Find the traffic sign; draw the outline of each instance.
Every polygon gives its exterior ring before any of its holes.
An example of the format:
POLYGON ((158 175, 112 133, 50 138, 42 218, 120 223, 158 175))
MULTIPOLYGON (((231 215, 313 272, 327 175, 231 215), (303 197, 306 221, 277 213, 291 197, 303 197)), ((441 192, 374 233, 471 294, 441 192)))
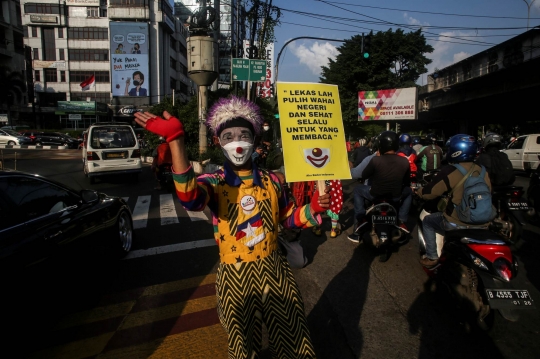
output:
POLYGON ((232 60, 232 71, 233 81, 249 81, 250 65, 250 60, 248 59, 234 58, 232 60))
POLYGON ((233 81, 241 81, 264 82, 266 79, 266 60, 249 59, 233 58, 232 65, 232 73, 233 81))

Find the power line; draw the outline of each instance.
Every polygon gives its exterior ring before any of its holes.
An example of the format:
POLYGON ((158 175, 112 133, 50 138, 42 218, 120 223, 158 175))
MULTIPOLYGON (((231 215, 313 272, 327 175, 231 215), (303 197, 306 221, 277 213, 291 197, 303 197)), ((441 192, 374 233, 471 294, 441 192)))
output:
MULTIPOLYGON (((451 13, 447 13, 433 12, 414 10, 400 9, 380 7, 358 4, 344 3, 340 2, 330 1, 322 1, 322 2, 353 6, 358 6, 358 7, 378 9, 385 10, 406 12, 415 13, 421 13, 428 14, 449 16, 466 17, 482 18, 503 19, 514 19, 523 20, 527 19, 527 18, 519 17, 498 16, 480 15, 459 14, 451 13)), ((540 18, 529 18, 530 19, 540 19, 540 18)), ((313 0, 319 2, 321 0, 313 0)))

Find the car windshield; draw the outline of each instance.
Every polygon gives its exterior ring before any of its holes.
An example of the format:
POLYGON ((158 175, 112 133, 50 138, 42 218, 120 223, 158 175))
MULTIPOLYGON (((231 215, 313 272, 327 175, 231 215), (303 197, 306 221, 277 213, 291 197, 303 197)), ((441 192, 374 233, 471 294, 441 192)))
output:
POLYGON ((10 135, 13 136, 20 137, 21 135, 17 132, 13 130, 9 129, 5 129, 2 131, 4 131, 10 135))
POLYGON ((92 129, 90 141, 92 148, 119 148, 134 147, 136 144, 136 140, 133 131, 130 127, 126 126, 109 126, 105 127, 97 127, 92 129))

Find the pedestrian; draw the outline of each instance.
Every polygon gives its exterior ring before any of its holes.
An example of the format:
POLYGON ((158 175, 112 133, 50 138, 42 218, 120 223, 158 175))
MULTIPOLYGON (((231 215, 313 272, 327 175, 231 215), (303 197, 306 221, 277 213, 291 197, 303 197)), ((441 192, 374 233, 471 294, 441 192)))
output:
POLYGON ((162 118, 146 112, 135 113, 136 122, 148 130, 165 137, 171 148, 173 160, 173 175, 178 197, 185 208, 191 211, 201 211, 208 207, 212 213, 214 236, 219 247, 220 262, 216 279, 217 308, 220 321, 228 335, 228 358, 257 358, 262 348, 262 324, 267 327, 270 349, 274 358, 315 358, 314 348, 311 341, 302 299, 297 285, 286 258, 278 250, 278 228, 280 224, 285 228, 307 228, 321 223, 320 213, 329 208, 330 196, 327 188, 324 195, 316 194, 308 205, 297 207, 289 201, 274 173, 256 168, 251 159, 256 136, 261 136, 263 122, 257 106, 248 100, 232 96, 218 100, 207 113, 207 124, 214 136, 214 142, 221 147, 226 158, 223 169, 196 177, 187 157, 182 122, 165 111, 162 118))

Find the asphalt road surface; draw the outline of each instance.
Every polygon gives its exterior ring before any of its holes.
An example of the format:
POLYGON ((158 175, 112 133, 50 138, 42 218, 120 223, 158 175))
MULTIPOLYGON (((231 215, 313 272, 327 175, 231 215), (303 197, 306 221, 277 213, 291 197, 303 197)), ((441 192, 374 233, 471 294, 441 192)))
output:
MULTIPOLYGON (((19 320, 6 329, 11 334, 4 347, 5 353, 18 353, 13 357, 46 358, 227 358, 226 336, 217 319, 214 285, 218 250, 213 241, 209 213, 189 213, 173 202, 174 217, 164 210, 173 198, 172 194, 152 189, 155 183, 147 163, 138 183, 132 183, 120 178, 108 178, 91 185, 82 173, 80 151, 18 151, 17 169, 41 174, 67 184, 76 189, 90 188, 126 198, 134 214, 136 239, 133 250, 128 258, 117 263, 105 263, 98 259, 83 272, 66 268, 65 277, 36 290, 36 295, 19 305, 3 309, 15 314, 19 320)), ((310 262, 304 269, 293 270, 304 299, 307 318, 319 358, 538 358, 540 351, 539 309, 526 310, 518 322, 507 322, 488 333, 475 330, 468 322, 464 313, 447 294, 433 287, 418 262, 416 233, 383 264, 368 247, 348 241, 346 237, 352 223, 352 201, 349 196, 356 182, 344 180, 344 190, 347 200, 340 220, 345 230, 338 238, 329 238, 330 224, 328 217, 324 219, 322 236, 315 236, 310 230, 302 231, 301 242, 310 262)), ((531 223, 525 230, 523 245, 513 250, 520 263, 520 271, 514 286, 527 290, 540 306, 540 230, 531 223)), ((11 169, 15 165, 13 153, 3 149, 4 166, 11 169)), ((529 178, 519 176, 515 184, 526 185, 529 178)), ((412 208, 410 216, 410 228, 415 224, 415 214, 412 208)), ((261 358, 271 358, 266 349, 261 358)))

